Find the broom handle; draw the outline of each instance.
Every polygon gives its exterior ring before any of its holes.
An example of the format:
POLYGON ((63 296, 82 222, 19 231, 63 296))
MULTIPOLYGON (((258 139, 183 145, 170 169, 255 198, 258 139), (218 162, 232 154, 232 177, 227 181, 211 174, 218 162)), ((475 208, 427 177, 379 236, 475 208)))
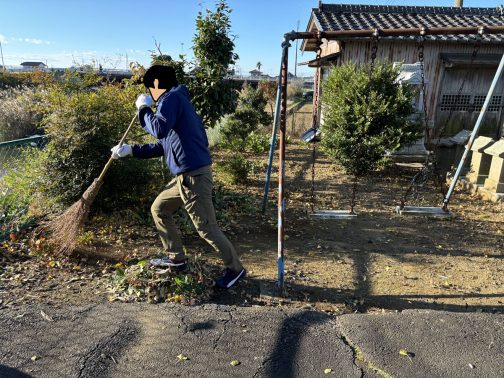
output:
MULTIPOLYGON (((108 170, 112 164, 114 159, 111 157, 106 164, 97 180, 99 182, 103 181, 104 178, 108 170)), ((136 113, 129 126, 124 134, 121 139, 119 143, 120 147, 124 142, 133 126, 134 123, 137 117, 136 113)))

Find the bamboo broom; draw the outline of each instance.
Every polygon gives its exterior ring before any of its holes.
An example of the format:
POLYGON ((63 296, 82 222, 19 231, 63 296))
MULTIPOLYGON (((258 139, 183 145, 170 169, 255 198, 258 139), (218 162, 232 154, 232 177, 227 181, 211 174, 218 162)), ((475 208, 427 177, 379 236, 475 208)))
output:
MULTIPOLYGON (((98 193, 103 183, 104 177, 111 166, 114 160, 111 156, 98 178, 95 179, 77 202, 76 202, 63 213, 54 219, 48 222, 43 228, 53 235, 51 239, 55 245, 57 254, 65 253, 70 254, 75 248, 79 231, 86 221, 92 204, 98 193)), ((135 115, 126 131, 120 140, 119 145, 123 144, 134 124, 137 115, 135 115)))

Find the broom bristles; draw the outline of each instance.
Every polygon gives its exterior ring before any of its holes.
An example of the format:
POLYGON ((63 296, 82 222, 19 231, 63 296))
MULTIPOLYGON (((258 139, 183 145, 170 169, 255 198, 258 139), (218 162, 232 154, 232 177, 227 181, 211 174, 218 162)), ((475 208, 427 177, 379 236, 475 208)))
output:
POLYGON ((56 245, 56 254, 69 254, 73 252, 76 246, 78 236, 82 227, 87 220, 92 203, 101 188, 102 181, 95 180, 84 193, 81 198, 63 213, 46 224, 44 228, 52 235, 51 240, 56 245))

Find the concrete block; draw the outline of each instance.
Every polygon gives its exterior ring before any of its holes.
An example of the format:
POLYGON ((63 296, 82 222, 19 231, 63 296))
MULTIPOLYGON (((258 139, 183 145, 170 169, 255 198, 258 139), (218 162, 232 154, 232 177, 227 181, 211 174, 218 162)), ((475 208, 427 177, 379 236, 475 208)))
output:
POLYGON ((484 154, 484 150, 488 148, 496 142, 492 138, 486 137, 481 136, 476 138, 471 148, 472 154, 470 169, 469 173, 467 174, 467 178, 473 183, 483 185, 488 177, 492 160, 492 156, 485 153, 484 154))
POLYGON ((475 139, 471 148, 472 151, 477 152, 481 152, 481 153, 487 148, 494 144, 495 142, 496 141, 489 137, 480 136, 475 139))
POLYGON ((484 186, 487 189, 495 193, 504 193, 504 139, 501 139, 489 147, 484 150, 485 153, 492 156, 492 159, 488 177, 485 181, 484 186))

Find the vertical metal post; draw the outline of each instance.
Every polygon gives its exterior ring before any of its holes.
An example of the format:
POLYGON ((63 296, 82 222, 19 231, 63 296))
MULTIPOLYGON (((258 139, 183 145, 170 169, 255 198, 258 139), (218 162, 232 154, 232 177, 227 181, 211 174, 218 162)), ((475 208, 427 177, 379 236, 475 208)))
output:
POLYGON ((284 48, 285 54, 283 54, 281 76, 281 107, 280 112, 279 159, 278 190, 278 273, 278 287, 282 292, 284 289, 284 227, 285 205, 284 199, 285 167, 285 139, 286 129, 287 107, 287 91, 288 69, 288 59, 289 35, 286 35, 284 48))
POLYGON ((473 130, 472 131, 471 136, 465 148, 465 150, 452 181, 449 189, 443 202, 443 208, 446 212, 451 195, 454 193, 453 192, 471 148, 476 137, 485 115, 487 108, 491 101, 493 94, 501 75, 504 68, 504 55, 503 55, 492 82, 482 108, 481 109, 477 120, 473 130))
POLYGON ((3 51, 1 41, 0 42, 0 50, 2 61, 2 65, 3 71, 6 71, 5 63, 4 62, 3 51))
POLYGON ((286 48, 284 44, 282 44, 283 49, 280 70, 278 78, 278 84, 276 102, 273 125, 272 135, 271 137, 269 154, 264 191, 263 193, 262 212, 263 213, 265 212, 267 205, 267 201, 269 190, 270 180, 273 161, 274 153, 276 142, 276 136, 278 128, 279 120, 282 85, 281 79, 282 75, 282 68, 284 57, 286 53, 286 48))

